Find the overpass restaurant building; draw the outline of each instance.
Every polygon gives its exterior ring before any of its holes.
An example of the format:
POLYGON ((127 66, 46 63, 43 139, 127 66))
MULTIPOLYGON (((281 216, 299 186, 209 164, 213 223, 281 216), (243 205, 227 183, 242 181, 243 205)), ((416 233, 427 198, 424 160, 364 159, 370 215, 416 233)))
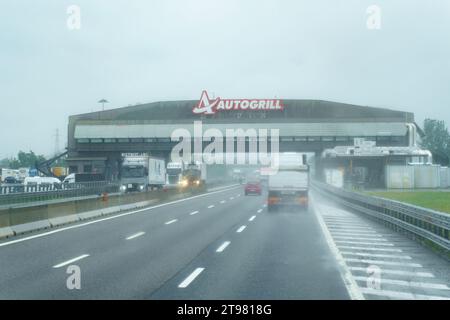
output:
MULTIPOLYGON (((202 95, 201 100, 171 101, 157 102, 70 116, 68 128, 68 164, 70 172, 101 172, 111 179, 117 179, 122 153, 140 153, 144 152, 169 160, 171 150, 179 141, 171 141, 171 135, 175 129, 185 128, 193 135, 194 121, 201 121, 203 129, 216 128, 225 135, 226 129, 279 129, 279 151, 284 152, 314 152, 318 161, 323 151, 338 146, 352 146, 356 137, 375 142, 376 146, 413 146, 422 133, 420 129, 415 123, 413 113, 319 100, 287 100, 271 102, 252 102, 237 104, 231 100, 214 101, 202 95)), ((211 141, 203 141, 205 147, 211 141)), ((247 150, 249 141, 245 141, 247 150)))

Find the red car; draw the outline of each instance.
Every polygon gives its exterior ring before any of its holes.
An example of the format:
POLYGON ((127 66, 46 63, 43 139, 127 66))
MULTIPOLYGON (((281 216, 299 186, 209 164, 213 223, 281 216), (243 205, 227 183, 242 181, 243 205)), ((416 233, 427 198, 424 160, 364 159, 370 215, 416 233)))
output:
POLYGON ((250 181, 246 183, 245 188, 245 195, 254 194, 261 195, 262 191, 261 185, 259 181, 250 181))

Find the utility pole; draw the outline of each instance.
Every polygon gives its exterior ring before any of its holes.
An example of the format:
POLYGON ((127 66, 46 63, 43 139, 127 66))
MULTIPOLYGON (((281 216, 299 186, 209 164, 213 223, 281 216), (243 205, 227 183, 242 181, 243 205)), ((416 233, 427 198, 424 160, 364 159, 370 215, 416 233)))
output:
POLYGON ((55 148, 54 153, 55 151, 55 156, 58 155, 59 151, 59 129, 57 128, 54 136, 55 138, 55 148))

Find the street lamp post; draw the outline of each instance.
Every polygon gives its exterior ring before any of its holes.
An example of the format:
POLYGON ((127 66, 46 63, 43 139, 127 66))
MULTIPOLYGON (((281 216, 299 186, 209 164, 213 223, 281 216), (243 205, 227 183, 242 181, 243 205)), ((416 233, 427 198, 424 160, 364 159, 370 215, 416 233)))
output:
POLYGON ((104 111, 104 107, 105 103, 109 103, 110 102, 105 99, 102 99, 97 102, 102 104, 102 111, 104 111))

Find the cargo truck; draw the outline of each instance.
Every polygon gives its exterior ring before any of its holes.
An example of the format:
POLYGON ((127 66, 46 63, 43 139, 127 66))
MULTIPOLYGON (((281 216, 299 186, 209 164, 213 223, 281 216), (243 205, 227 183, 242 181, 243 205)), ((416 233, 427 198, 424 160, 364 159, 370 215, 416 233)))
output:
POLYGON ((123 157, 122 164, 120 170, 121 192, 140 191, 146 191, 150 189, 161 188, 165 185, 166 179, 166 173, 165 160, 144 154, 125 154, 123 157))
POLYGON ((182 162, 170 162, 167 164, 166 177, 166 183, 169 185, 179 185, 180 181, 181 181, 183 176, 183 172, 185 169, 184 163, 182 162))
POLYGON ((280 153, 278 170, 270 175, 268 181, 268 212, 273 211, 281 206, 291 206, 307 208, 309 200, 309 167, 306 161, 306 155, 299 153, 280 153))
POLYGON ((207 172, 206 169, 206 164, 198 162, 188 164, 186 168, 183 173, 179 186, 183 188, 188 187, 199 187, 205 185, 207 172))

